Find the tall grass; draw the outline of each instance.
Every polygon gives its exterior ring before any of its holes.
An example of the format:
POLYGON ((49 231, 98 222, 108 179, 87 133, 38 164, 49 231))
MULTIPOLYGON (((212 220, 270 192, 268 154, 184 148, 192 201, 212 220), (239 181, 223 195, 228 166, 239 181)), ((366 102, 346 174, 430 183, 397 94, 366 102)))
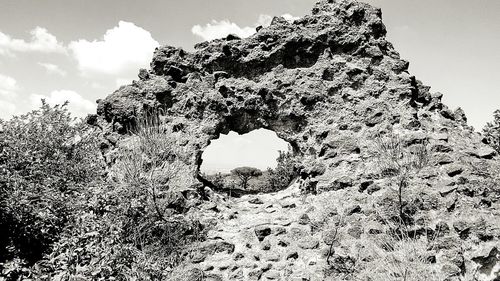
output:
POLYGON ((179 214, 175 215, 169 204, 169 196, 176 196, 175 192, 170 189, 170 181, 176 178, 179 172, 178 160, 181 153, 177 150, 176 139, 173 135, 168 125, 156 111, 138 117, 134 126, 129 129, 130 137, 121 147, 115 172, 122 186, 122 200, 130 200, 123 211, 125 224, 124 231, 126 238, 132 242, 140 249, 142 254, 149 257, 153 255, 158 262, 165 263, 174 266, 180 263, 187 246, 192 243, 203 239, 202 227, 196 218, 188 218, 184 215, 179 214))
POLYGON ((408 232, 399 231, 397 226, 387 220, 384 221, 389 230, 383 234, 373 236, 363 241, 365 255, 372 257, 358 266, 359 271, 355 280, 364 281, 440 281, 445 280, 449 277, 442 272, 437 263, 434 263, 433 258, 436 254, 433 248, 435 236, 422 236, 418 237, 408 232))
POLYGON ((423 280, 434 281, 438 281, 445 280, 447 276, 442 273, 438 265, 430 262, 429 253, 427 249, 429 242, 426 238, 412 238, 408 236, 402 237, 399 235, 387 235, 385 240, 371 241, 373 243, 368 243, 367 249, 373 256, 373 260, 365 264, 364 268, 358 275, 358 280, 369 281, 402 281, 419 281, 423 280))
POLYGON ((172 178, 176 176, 176 168, 173 160, 176 158, 175 149, 175 141, 170 134, 165 123, 157 112, 154 112, 149 114, 145 114, 137 118, 135 125, 129 129, 131 136, 126 148, 121 150, 118 165, 118 173, 123 183, 127 185, 132 189, 141 192, 146 191, 148 199, 154 208, 157 216, 160 220, 167 221, 164 209, 159 202, 159 198, 168 190, 168 183, 172 178), (139 187, 146 188, 137 190, 139 187))

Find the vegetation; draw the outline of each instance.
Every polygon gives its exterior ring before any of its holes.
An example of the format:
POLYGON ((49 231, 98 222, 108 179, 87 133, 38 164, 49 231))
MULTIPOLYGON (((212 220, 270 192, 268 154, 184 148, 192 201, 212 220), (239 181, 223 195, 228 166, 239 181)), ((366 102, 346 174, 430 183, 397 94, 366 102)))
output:
POLYGON ((375 147, 377 155, 377 163, 382 175, 389 176, 393 178, 397 186, 398 192, 399 218, 401 223, 405 223, 406 220, 403 209, 404 205, 403 198, 403 193, 407 188, 409 183, 409 179, 417 173, 429 163, 429 152, 426 143, 412 145, 409 148, 398 135, 392 134, 385 136, 379 136, 375 141, 375 147))
POLYGON ((248 181, 252 178, 257 177, 262 175, 262 171, 256 168, 250 167, 241 167, 231 170, 231 173, 235 175, 240 179, 241 185, 243 189, 247 189, 248 185, 248 181))
POLYGON ((372 238, 364 242, 366 254, 370 255, 372 258, 365 261, 358 265, 359 271, 356 275, 358 280, 385 281, 397 280, 416 281, 422 280, 439 281, 446 280, 447 277, 433 260, 435 256, 433 237, 426 236, 418 238, 412 237, 407 234, 402 235, 390 231, 383 235, 372 238))
POLYGON ((275 169, 268 168, 268 173, 267 177, 270 191, 276 191, 284 189, 288 187, 291 181, 297 177, 298 175, 297 169, 295 168, 296 164, 296 160, 292 152, 279 151, 279 155, 277 159, 277 165, 275 169))
POLYGON ((246 187, 239 192, 242 187, 244 186, 239 175, 233 172, 230 174, 226 174, 218 173, 211 175, 204 174, 203 177, 211 182, 217 190, 227 190, 229 194, 237 196, 241 193, 262 192, 274 192, 287 188, 294 179, 298 176, 298 172, 295 166, 296 166, 297 161, 291 152, 286 152, 280 151, 277 159, 277 166, 274 168, 269 168, 257 176, 253 176, 247 180, 246 187))
POLYGON ((148 115, 138 119, 134 128, 130 128, 131 141, 117 150, 116 163, 107 180, 103 176, 106 167, 99 148, 101 138, 100 131, 88 126, 80 120, 72 119, 65 105, 52 107, 44 102, 41 108, 8 121, 0 121, 0 249, 0 267, 2 280, 16 280, 44 276, 43 280, 69 280, 76 276, 98 280, 159 280, 167 278, 168 269, 173 267, 183 260, 192 243, 204 239, 204 229, 195 217, 186 215, 172 207, 172 198, 177 195, 170 187, 170 180, 176 176, 176 167, 171 164, 174 157, 182 157, 181 153, 174 150, 172 134, 166 131, 158 115, 148 115))
MULTIPOLYGON (((72 118, 64 105, 52 107, 44 103, 41 108, 8 121, 0 121, 0 239, 0 260, 1 276, 7 280, 35 279, 43 275, 46 280, 72 280, 76 277, 92 280, 168 280, 176 269, 205 238, 206 230, 194 213, 186 214, 174 184, 185 156, 183 150, 177 150, 176 134, 171 131, 158 114, 154 113, 141 116, 129 131, 130 137, 118 146, 115 156, 116 162, 104 178, 105 165, 100 150, 100 131, 72 118)), ((341 216, 328 212, 314 230, 326 233, 324 241, 328 250, 325 255, 327 269, 354 280, 444 280, 441 272, 429 258, 434 256, 432 237, 409 235, 409 231, 401 231, 401 225, 408 220, 403 207, 409 200, 404 195, 412 177, 428 164, 429 154, 426 143, 408 145, 398 135, 390 134, 375 140, 376 159, 381 175, 394 179, 398 193, 399 225, 393 228, 389 220, 385 221, 384 231, 362 240, 363 259, 353 256, 344 256, 339 246, 346 237, 347 224, 341 216)), ((297 175, 295 159, 291 153, 280 152, 277 167, 263 172, 255 168, 243 167, 234 169, 231 175, 215 174, 211 180, 219 188, 230 188, 228 177, 232 177, 244 189, 249 189, 251 179, 259 191, 276 191, 286 188, 297 175)))
POLYGON ((491 146, 498 152, 500 152, 500 110, 496 110, 493 115, 494 119, 492 122, 488 122, 483 129, 483 134, 485 139, 487 143, 491 146))
POLYGON ((85 203, 80 199, 84 196, 86 186, 100 179, 103 168, 102 158, 98 149, 97 133, 93 129, 71 117, 65 104, 53 107, 43 102, 41 108, 24 115, 15 117, 8 121, 1 121, 0 125, 3 129, 0 135, 0 230, 0 263, 17 258, 20 263, 33 264, 49 251, 52 244, 57 241, 64 229, 72 225, 75 219, 75 211, 85 203))

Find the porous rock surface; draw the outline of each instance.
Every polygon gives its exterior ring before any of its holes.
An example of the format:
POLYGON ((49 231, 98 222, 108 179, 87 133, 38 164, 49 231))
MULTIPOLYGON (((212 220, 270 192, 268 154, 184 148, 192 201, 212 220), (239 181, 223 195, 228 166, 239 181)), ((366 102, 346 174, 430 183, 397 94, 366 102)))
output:
POLYGON ((348 0, 323 0, 316 4, 311 14, 291 23, 276 16, 269 27, 261 28, 250 38, 242 39, 233 36, 196 45, 194 53, 168 46, 156 49, 150 70, 140 70, 138 81, 123 87, 99 102, 97 115, 88 119, 91 123, 101 126, 106 134, 102 146, 109 162, 113 163, 113 150, 127 138, 126 130, 143 111, 160 108, 169 124, 168 129, 175 138, 182 154, 177 156, 178 177, 172 181, 173 190, 186 191, 199 184, 199 169, 203 150, 222 133, 233 131, 243 134, 259 128, 270 129, 289 142, 300 159, 301 176, 293 186, 300 190, 315 193, 308 201, 300 201, 295 193, 260 195, 263 204, 247 206, 244 199, 218 213, 207 212, 207 219, 219 220, 220 233, 210 236, 205 246, 212 250, 194 252, 190 266, 201 269, 217 280, 288 280, 292 277, 309 278, 296 280, 324 280, 326 242, 313 229, 307 217, 328 193, 334 199, 335 211, 346 218, 347 245, 337 245, 349 257, 349 247, 357 240, 382 232, 375 218, 375 205, 387 209, 395 208, 391 180, 378 175, 373 155, 373 140, 377 135, 392 131, 401 136, 409 146, 428 141, 432 153, 430 166, 420 172, 411 182, 407 197, 416 199, 406 207, 421 228, 414 230, 445 233, 436 237, 438 246, 435 259, 452 278, 464 277, 468 270, 484 271, 484 276, 493 276, 498 259, 500 231, 499 196, 496 176, 499 170, 498 157, 467 124, 462 110, 451 110, 441 102, 442 94, 433 92, 408 72, 409 63, 403 60, 387 40, 380 10, 369 5, 348 0), (229 208, 248 219, 228 219, 231 214, 229 208), (258 212, 267 213, 274 209, 275 215, 257 216, 258 212), (285 200, 293 200, 287 207, 282 207, 285 200))

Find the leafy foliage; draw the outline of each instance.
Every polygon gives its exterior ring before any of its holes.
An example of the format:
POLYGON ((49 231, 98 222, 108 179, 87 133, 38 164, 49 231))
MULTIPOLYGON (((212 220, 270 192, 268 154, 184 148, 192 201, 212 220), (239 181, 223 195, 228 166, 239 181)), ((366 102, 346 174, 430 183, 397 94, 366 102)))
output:
POLYGON ((493 115, 494 119, 492 122, 488 122, 483 129, 483 134, 487 143, 493 147, 496 151, 500 152, 500 110, 496 110, 493 115))
POLYGON ((83 123, 71 118, 65 104, 53 107, 43 102, 40 108, 27 114, 15 117, 8 121, 0 121, 3 131, 0 135, 0 213, 2 227, 0 261, 16 256, 34 264, 43 255, 72 218, 73 211, 78 205, 77 199, 85 185, 99 178, 103 166, 98 148, 96 132, 83 123))
POLYGON ((287 188, 291 181, 298 176, 298 172, 295 168, 296 160, 291 152, 279 151, 279 155, 277 159, 277 165, 275 169, 268 168, 268 174, 269 190, 274 191, 281 190, 287 188))

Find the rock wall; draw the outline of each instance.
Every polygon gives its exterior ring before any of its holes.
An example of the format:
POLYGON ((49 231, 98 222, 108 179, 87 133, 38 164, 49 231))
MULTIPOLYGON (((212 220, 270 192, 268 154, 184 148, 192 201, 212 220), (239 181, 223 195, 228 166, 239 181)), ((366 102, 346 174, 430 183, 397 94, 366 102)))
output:
MULTIPOLYGON (((408 72, 409 63, 401 58, 388 41, 380 10, 369 5, 349 0, 323 0, 316 4, 311 14, 291 23, 280 17, 275 17, 269 27, 259 28, 256 34, 244 40, 231 35, 226 38, 196 45, 194 53, 168 46, 160 47, 155 51, 150 70, 140 70, 138 81, 123 87, 99 102, 97 115, 89 119, 90 123, 101 126, 106 134, 103 148, 111 164, 113 160, 113 149, 126 139, 126 128, 134 123, 137 115, 152 109, 161 109, 184 155, 178 159, 182 171, 173 183, 176 189, 185 190, 199 183, 197 178, 203 150, 222 133, 233 131, 244 133, 260 128, 272 130, 291 144, 301 161, 301 180, 303 187, 321 192, 342 190, 344 196, 361 196, 359 203, 362 211, 368 203, 384 204, 384 191, 389 188, 389 181, 377 175, 373 154, 373 137, 392 131, 401 136, 410 145, 428 141, 432 152, 432 166, 423 170, 411 184, 412 192, 421 199, 417 208, 432 227, 444 220, 449 230, 455 234, 454 243, 444 250, 455 251, 467 243, 468 255, 484 245, 498 245, 500 230, 498 216, 499 196, 495 178, 499 171, 498 158, 494 150, 482 143, 481 137, 468 126, 462 110, 451 110, 441 102, 442 94, 433 92, 408 72)), ((458 273, 462 270, 463 259, 449 262, 458 273)))

